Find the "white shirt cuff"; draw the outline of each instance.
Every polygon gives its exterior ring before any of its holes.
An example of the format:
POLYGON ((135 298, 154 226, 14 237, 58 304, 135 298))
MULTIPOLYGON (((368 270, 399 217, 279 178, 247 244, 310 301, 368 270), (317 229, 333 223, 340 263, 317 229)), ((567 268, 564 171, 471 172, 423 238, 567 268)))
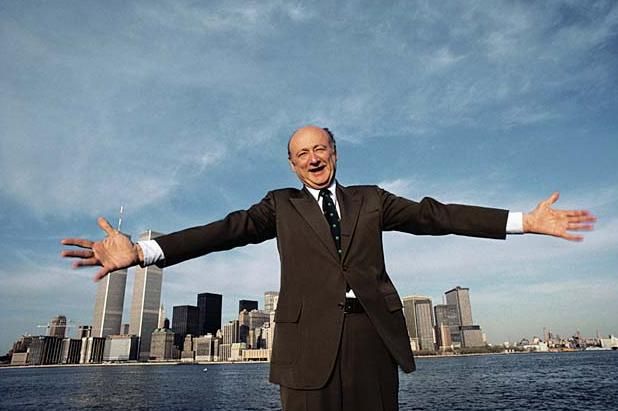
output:
POLYGON ((524 234, 523 225, 523 212, 509 212, 506 225, 506 234, 524 234))
POLYGON ((152 265, 165 259, 163 252, 158 243, 154 240, 146 240, 144 241, 138 241, 137 243, 141 248, 143 253, 144 259, 143 265, 146 266, 152 265))

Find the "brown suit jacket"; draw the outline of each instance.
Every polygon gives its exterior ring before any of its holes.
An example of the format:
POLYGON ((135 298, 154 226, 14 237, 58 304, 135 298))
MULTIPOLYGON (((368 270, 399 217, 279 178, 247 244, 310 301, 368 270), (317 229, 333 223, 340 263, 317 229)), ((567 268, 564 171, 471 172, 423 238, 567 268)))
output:
POLYGON ((246 210, 233 212, 220 221, 156 238, 164 253, 166 266, 206 254, 252 243, 258 243, 276 237, 281 263, 280 294, 275 318, 276 326, 271 363, 270 381, 296 389, 314 389, 322 387, 327 381, 337 356, 344 317, 342 309, 347 283, 355 292, 371 321, 395 360, 405 372, 413 371, 415 366, 403 315, 401 300, 385 269, 382 238, 382 232, 392 230, 424 235, 454 234, 490 238, 505 238, 507 211, 455 204, 444 205, 429 197, 417 202, 398 197, 375 186, 357 186, 345 187, 337 185, 337 196, 341 211, 342 258, 338 256, 328 225, 317 202, 307 191, 289 188, 269 192, 263 200, 246 210))

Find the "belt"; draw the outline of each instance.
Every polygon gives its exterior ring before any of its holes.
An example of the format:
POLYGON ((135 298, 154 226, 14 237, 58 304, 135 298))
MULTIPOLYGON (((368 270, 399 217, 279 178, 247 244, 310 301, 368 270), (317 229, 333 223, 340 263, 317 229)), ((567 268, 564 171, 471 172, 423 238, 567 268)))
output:
POLYGON ((343 307, 344 312, 347 313, 364 313, 365 311, 363 307, 359 301, 358 298, 346 298, 343 307))

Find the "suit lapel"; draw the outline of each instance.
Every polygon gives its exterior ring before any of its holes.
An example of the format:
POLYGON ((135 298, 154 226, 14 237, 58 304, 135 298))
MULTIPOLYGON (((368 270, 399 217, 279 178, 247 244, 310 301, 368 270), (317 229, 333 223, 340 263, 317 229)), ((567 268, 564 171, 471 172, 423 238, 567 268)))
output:
POLYGON ((301 197, 294 198, 290 198, 291 202, 303 219, 307 222, 330 252, 335 258, 339 259, 331 233, 323 213, 318 204, 312 196, 304 189, 300 192, 304 193, 301 197))
POLYGON ((337 185, 337 197, 339 202, 341 213, 341 239, 342 253, 341 260, 343 261, 347 254, 353 235, 355 231, 362 203, 362 197, 357 195, 357 192, 352 189, 337 185))

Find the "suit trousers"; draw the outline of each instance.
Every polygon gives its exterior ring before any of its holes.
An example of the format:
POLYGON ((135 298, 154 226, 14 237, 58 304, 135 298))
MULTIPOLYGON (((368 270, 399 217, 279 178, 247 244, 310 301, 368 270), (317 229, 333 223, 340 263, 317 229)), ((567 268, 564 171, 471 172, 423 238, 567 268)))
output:
POLYGON ((322 389, 308 390, 292 389, 284 386, 280 387, 281 400, 284 411, 398 411, 398 366, 365 313, 345 313, 343 330, 336 363, 327 384, 322 389))

